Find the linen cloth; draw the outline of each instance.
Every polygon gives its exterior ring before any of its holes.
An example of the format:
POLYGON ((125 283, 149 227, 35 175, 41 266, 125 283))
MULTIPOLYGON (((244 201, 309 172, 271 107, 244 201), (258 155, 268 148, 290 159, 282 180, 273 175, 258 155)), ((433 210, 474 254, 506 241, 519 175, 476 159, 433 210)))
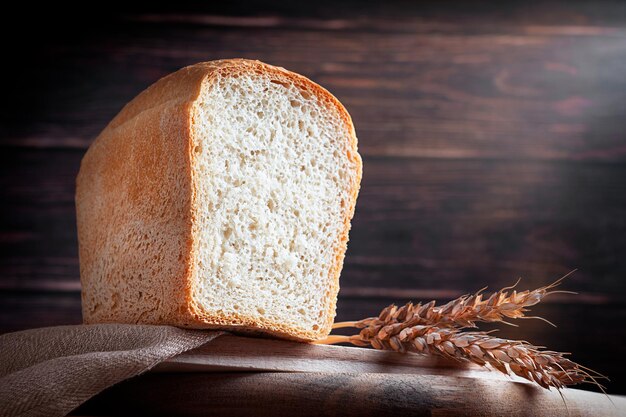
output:
POLYGON ((162 361, 209 342, 223 333, 218 331, 187 330, 169 326, 109 324, 52 327, 34 329, 0 335, 0 416, 43 416, 50 417, 66 415, 81 404, 110 386, 147 371, 162 361))

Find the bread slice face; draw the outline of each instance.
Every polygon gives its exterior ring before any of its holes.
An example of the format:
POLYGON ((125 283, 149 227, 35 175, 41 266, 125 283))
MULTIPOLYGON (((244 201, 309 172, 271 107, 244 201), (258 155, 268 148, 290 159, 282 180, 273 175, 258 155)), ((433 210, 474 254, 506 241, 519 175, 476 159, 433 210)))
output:
POLYGON ((227 60, 192 65, 161 80, 131 102, 96 140, 83 160, 76 190, 83 291, 83 314, 85 322, 120 322, 170 324, 195 328, 221 328, 247 332, 262 332, 298 340, 316 340, 328 335, 333 321, 341 271, 361 176, 361 163, 354 129, 347 111, 330 93, 304 77, 257 61, 227 60))

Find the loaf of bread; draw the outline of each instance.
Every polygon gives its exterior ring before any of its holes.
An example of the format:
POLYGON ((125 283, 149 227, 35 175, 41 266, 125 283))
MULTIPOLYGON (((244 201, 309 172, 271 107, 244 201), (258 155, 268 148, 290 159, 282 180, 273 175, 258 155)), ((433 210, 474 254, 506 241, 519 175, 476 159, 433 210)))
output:
POLYGON ((84 156, 77 180, 76 199, 84 323, 126 323, 167 324, 192 328, 216 328, 247 332, 260 332, 297 340, 312 341, 328 335, 334 318, 340 275, 361 177, 361 162, 351 118, 339 101, 324 89, 301 75, 256 61, 235 59, 202 63, 186 67, 156 82, 124 107, 97 138, 84 156))

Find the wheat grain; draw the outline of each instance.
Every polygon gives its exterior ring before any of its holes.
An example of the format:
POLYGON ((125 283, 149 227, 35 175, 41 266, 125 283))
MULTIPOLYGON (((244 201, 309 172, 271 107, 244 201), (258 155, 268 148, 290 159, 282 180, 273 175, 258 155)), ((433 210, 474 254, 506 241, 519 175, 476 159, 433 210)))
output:
POLYGON ((410 352, 436 355, 462 361, 468 361, 483 366, 488 366, 507 375, 516 375, 536 383, 544 388, 552 387, 560 389, 566 386, 587 382, 594 382, 599 375, 590 375, 585 368, 566 358, 563 353, 543 350, 526 342, 501 339, 482 332, 463 332, 457 329, 418 325, 403 329, 399 332, 385 330, 381 329, 377 334, 369 327, 365 328, 358 335, 348 336, 331 336, 320 344, 349 343, 359 346, 370 346, 376 349, 397 351, 403 353, 410 352))

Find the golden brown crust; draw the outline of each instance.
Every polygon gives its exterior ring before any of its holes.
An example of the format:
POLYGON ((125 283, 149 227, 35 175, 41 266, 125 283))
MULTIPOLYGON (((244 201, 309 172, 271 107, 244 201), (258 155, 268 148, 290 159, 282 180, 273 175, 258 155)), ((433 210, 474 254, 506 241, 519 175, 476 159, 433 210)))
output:
POLYGON ((341 271, 361 177, 362 165, 357 149, 357 139, 350 116, 340 102, 326 90, 301 75, 256 61, 234 59, 202 63, 187 67, 157 82, 128 104, 95 141, 83 161, 77 182, 77 203, 83 296, 83 313, 85 322, 127 322, 168 324, 196 328, 224 328, 246 332, 264 332, 281 337, 306 341, 320 339, 329 334, 334 318, 341 271), (193 107, 202 87, 210 84, 213 76, 226 76, 249 71, 266 74, 296 85, 311 92, 331 111, 337 111, 349 133, 350 155, 357 169, 349 203, 342 214, 344 227, 335 248, 334 264, 329 267, 329 284, 326 295, 327 305, 324 322, 316 332, 299 329, 269 320, 231 314, 215 314, 205 311, 192 297, 195 259, 198 251, 193 231, 197 208, 193 162, 193 107), (108 268, 97 248, 111 247, 111 229, 120 230, 140 220, 145 221, 153 214, 155 201, 170 222, 171 238, 156 249, 141 251, 142 262, 133 262, 132 256, 137 256, 137 251, 126 246, 111 255, 125 260, 114 264, 118 267, 108 268), (150 210, 136 210, 137 200, 115 199, 115 193, 126 188, 129 182, 119 165, 129 157, 134 163, 128 175, 138 179, 146 168, 150 179, 169 171, 171 176, 154 183, 147 182, 145 189, 139 190, 144 201, 152 202, 150 210), (108 280, 105 286, 118 288, 127 284, 129 278, 136 286, 133 291, 136 309, 132 311, 102 308, 102 304, 114 305, 105 298, 112 296, 98 285, 99 280, 108 280), (142 302, 140 294, 160 286, 160 298, 156 296, 159 309, 151 311, 147 308, 151 301, 142 302), (154 256, 159 257, 159 264, 176 266, 169 269, 159 268, 147 272, 145 268, 154 256), (164 152, 154 155, 149 147, 159 141, 165 142, 164 152), (174 190, 172 195, 160 205, 162 196, 156 189, 174 190), (142 156, 153 155, 150 168, 142 156), (105 207, 95 208, 96 201, 105 201, 105 207), (128 151, 129 143, 135 144, 135 153, 128 151), (150 279, 142 279, 142 272, 152 274, 150 279), (99 186, 100 182, 108 182, 108 187, 99 186), (107 212, 115 220, 107 221, 107 212), (94 294, 99 294, 98 300, 91 299, 94 294))
POLYGON ((86 323, 109 322, 159 323, 174 320, 185 299, 181 283, 189 281, 190 232, 191 228, 188 213, 190 209, 189 159, 183 151, 189 138, 188 108, 198 91, 200 82, 204 74, 196 69, 184 69, 157 82, 131 101, 111 122, 93 143, 83 159, 77 181, 76 199, 83 305, 83 318, 86 323))

